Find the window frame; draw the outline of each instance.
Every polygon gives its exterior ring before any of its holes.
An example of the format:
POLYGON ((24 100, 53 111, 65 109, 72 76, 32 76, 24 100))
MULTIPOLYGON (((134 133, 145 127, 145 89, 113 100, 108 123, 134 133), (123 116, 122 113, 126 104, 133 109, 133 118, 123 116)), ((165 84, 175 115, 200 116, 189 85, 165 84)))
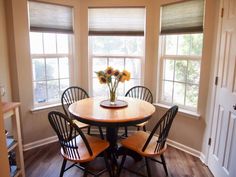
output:
MULTIPOLYGON (((174 35, 172 34, 167 34, 158 36, 160 40, 159 45, 159 49, 160 54, 159 59, 159 63, 158 68, 159 66, 159 72, 156 74, 159 75, 157 82, 157 88, 156 86, 157 92, 157 100, 158 104, 162 105, 171 106, 174 104, 177 104, 180 108, 181 109, 185 111, 190 111, 194 113, 197 113, 199 108, 200 92, 201 82, 201 73, 202 67, 201 65, 203 57, 203 47, 204 35, 203 31, 196 34, 201 34, 202 34, 203 38, 202 39, 202 50, 201 55, 177 55, 179 54, 173 55, 167 55, 165 54, 166 50, 166 36, 170 35, 174 35), (165 101, 162 99, 163 95, 163 81, 165 81, 164 74, 164 60, 168 59, 167 60, 179 61, 184 60, 188 62, 189 61, 199 61, 200 68, 199 73, 199 80, 198 84, 188 83, 187 80, 184 82, 178 81, 173 80, 175 79, 169 81, 175 83, 181 83, 185 85, 184 99, 185 101, 186 95, 186 85, 197 85, 198 87, 198 98, 196 108, 180 104, 175 103, 173 101, 173 97, 174 87, 173 85, 172 97, 172 101, 170 102, 165 101)), ((195 34, 197 33, 185 33, 181 34, 174 34, 177 35, 182 35, 195 34)), ((178 51, 178 40, 177 42, 177 46, 176 50, 178 51)))
MULTIPOLYGON (((141 65, 140 67, 141 69, 140 74, 141 72, 140 76, 139 81, 140 79, 140 85, 143 85, 144 83, 144 71, 145 65, 144 67, 145 61, 145 36, 141 36, 143 37, 143 54, 142 56, 134 55, 98 55, 100 54, 93 55, 92 50, 93 41, 92 41, 91 37, 97 36, 95 35, 89 36, 88 34, 88 46, 89 50, 88 51, 89 59, 88 64, 89 62, 89 69, 88 73, 89 79, 89 94, 93 96, 94 96, 93 89, 93 79, 96 77, 93 77, 93 58, 106 58, 107 61, 109 61, 109 59, 120 59, 120 58, 124 59, 124 68, 125 66, 125 60, 128 59, 134 58, 135 59, 140 59, 140 63, 141 65)), ((105 37, 108 36, 110 35, 101 35, 105 37)), ((131 79, 135 79, 137 78, 132 78, 132 74, 131 76, 131 79)), ((130 36, 125 36, 128 37, 132 37, 130 36)), ((125 89, 124 87, 124 91, 125 93, 125 89)), ((104 70, 106 69, 105 67, 104 70)), ((125 82, 124 84, 126 84, 125 82)), ((109 67, 109 64, 108 65, 109 67)))
MULTIPOLYGON (((45 65, 45 80, 35 81, 33 77, 33 60, 36 59, 43 59, 45 63, 48 57, 49 61, 52 58, 56 58, 59 62, 59 58, 63 58, 64 57, 68 58, 68 62, 69 68, 68 67, 69 73, 69 77, 65 79, 69 79, 69 86, 71 86, 74 81, 74 70, 73 66, 74 60, 74 35, 70 33, 64 33, 56 32, 36 31, 29 31, 29 40, 30 38, 30 33, 41 33, 42 35, 42 39, 43 53, 41 54, 31 54, 31 50, 30 53, 30 59, 31 67, 32 81, 31 79, 33 98, 32 96, 33 104, 33 109, 37 109, 54 106, 55 105, 61 104, 61 103, 60 82, 59 83, 59 97, 57 101, 53 101, 49 102, 48 101, 40 103, 35 102, 34 97, 35 99, 34 83, 39 82, 44 82, 51 81, 55 80, 60 81, 60 79, 60 77, 59 77, 55 79, 47 79, 46 76, 46 62, 45 65), (44 45, 44 39, 43 35, 46 33, 51 33, 55 35, 56 37, 56 53, 50 54, 45 54, 44 45), (68 36, 68 54, 64 53, 58 53, 57 42, 57 34, 67 34, 68 36)), ((48 100, 47 89, 47 85, 46 87, 46 96, 48 100)), ((60 72, 59 68, 59 64, 58 67, 58 72, 60 72)))

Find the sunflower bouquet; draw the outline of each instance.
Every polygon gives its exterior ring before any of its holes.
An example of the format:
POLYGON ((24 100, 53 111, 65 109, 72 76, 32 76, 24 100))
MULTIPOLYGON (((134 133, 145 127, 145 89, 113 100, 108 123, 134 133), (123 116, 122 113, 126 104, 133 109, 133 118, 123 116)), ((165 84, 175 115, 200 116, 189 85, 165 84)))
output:
POLYGON ((121 73, 120 71, 109 66, 105 69, 107 70, 101 71, 96 72, 97 75, 100 83, 103 84, 107 84, 109 89, 110 97, 110 102, 111 104, 115 104, 116 96, 116 92, 119 82, 125 83, 123 82, 131 80, 130 79, 130 72, 126 71, 128 70, 123 70, 121 73))

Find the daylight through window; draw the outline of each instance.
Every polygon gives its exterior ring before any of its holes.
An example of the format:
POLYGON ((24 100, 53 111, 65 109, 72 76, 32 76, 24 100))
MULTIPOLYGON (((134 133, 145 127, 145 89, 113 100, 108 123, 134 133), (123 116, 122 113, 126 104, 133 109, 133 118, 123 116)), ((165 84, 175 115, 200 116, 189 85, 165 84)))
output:
POLYGON ((60 97, 62 93, 69 86, 70 80, 69 69, 70 47, 69 49, 70 35, 68 34, 44 33, 40 32, 30 32, 30 37, 31 55, 32 61, 33 81, 34 97, 34 101, 35 105, 40 104, 51 103, 55 103, 60 102, 60 97))
POLYGON ((168 35, 162 36, 164 45, 162 58, 162 76, 161 91, 162 89, 160 100, 162 103, 173 104, 177 104, 186 109, 193 110, 197 109, 199 89, 200 70, 201 62, 202 51, 203 39, 203 33, 193 34, 172 35, 168 35))

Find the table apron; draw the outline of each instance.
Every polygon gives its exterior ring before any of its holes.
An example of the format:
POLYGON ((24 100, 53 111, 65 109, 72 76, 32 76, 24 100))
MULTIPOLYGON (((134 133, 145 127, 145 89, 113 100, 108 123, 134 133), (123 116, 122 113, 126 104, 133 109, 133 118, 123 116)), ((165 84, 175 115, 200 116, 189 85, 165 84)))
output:
POLYGON ((145 122, 151 118, 153 116, 150 116, 143 118, 139 120, 135 120, 122 122, 103 122, 85 119, 78 116, 76 116, 72 114, 71 115, 72 117, 77 120, 84 123, 95 126, 102 126, 109 127, 107 126, 118 127, 127 126, 131 126, 145 122))

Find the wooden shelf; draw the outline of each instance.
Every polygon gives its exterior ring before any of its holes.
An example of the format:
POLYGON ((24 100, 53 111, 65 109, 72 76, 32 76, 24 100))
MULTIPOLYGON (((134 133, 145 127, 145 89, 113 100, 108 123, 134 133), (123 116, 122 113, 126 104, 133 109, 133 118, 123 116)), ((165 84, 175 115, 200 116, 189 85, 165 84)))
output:
POLYGON ((13 165, 9 167, 11 168, 10 176, 12 177, 15 177, 19 170, 18 171, 17 166, 13 165), (12 170, 13 170, 13 171, 12 172, 12 170))
POLYGON ((16 171, 18 172, 12 177, 19 177, 21 175, 22 171, 20 170, 16 171))
MULTIPOLYGON (((11 119, 12 126, 11 124, 12 129, 8 132, 11 132, 12 137, 8 137, 8 140, 6 144, 8 146, 7 149, 6 157, 8 157, 8 153, 14 150, 16 159, 16 166, 11 166, 14 168, 15 172, 13 172, 9 175, 12 177, 25 177, 24 164, 23 152, 22 143, 21 133, 20 122, 20 118, 19 109, 20 103, 16 102, 0 102, 2 109, 2 114, 3 120, 7 119, 11 119)), ((3 130, 4 132, 4 128, 3 126, 3 130)), ((6 138, 6 136, 3 137, 6 138)))
POLYGON ((18 102, 2 102, 3 112, 4 113, 6 113, 14 109, 15 108, 19 107, 20 105, 20 103, 18 102))
POLYGON ((19 144, 15 141, 13 145, 12 145, 8 148, 8 152, 10 152, 15 149, 18 145, 19 144))

